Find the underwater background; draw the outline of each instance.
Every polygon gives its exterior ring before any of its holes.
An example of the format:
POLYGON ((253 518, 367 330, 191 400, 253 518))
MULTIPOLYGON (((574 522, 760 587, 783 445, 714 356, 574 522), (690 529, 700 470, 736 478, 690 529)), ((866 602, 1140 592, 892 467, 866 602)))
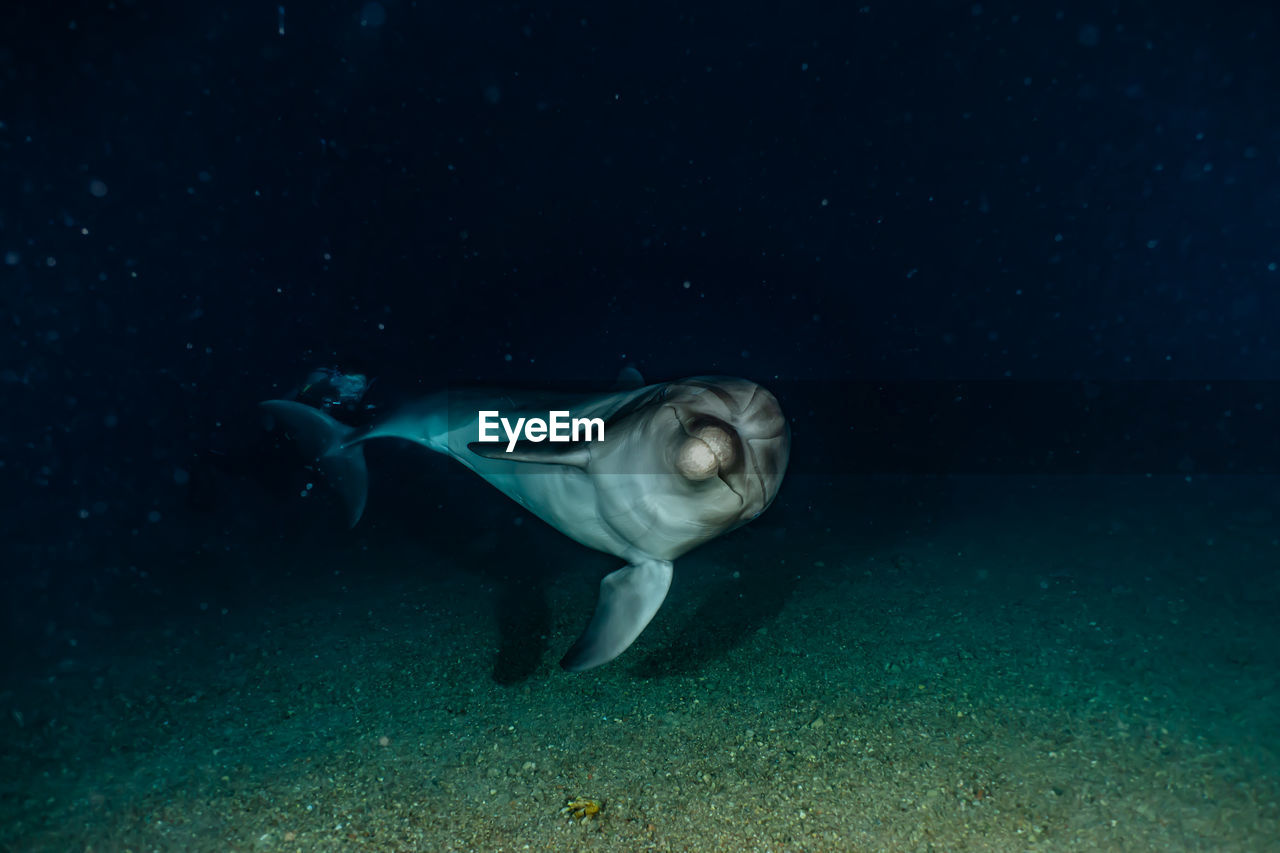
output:
POLYGON ((0 600, 0 851, 280 850, 1269 851, 1280 847, 1280 8, 1264 2, 874 3, 155 2, 8 2, 0 13, 0 600), (655 383, 711 373, 751 378, 776 394, 792 430, 791 462, 776 502, 756 520, 680 558, 666 603, 632 648, 603 668, 568 674, 557 663, 590 619, 600 579, 620 564, 557 533, 454 462, 401 442, 369 444, 369 508, 353 530, 334 490, 258 412, 259 400, 303 394, 318 370, 372 382, 340 415, 362 425, 433 389, 495 386, 606 392, 625 366, 655 383))

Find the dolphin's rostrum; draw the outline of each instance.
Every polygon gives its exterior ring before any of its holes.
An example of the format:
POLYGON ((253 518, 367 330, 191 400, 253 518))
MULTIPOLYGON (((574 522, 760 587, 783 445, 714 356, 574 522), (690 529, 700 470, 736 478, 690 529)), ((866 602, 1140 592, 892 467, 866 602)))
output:
MULTIPOLYGON (((370 439, 392 437, 412 441, 453 457, 543 520, 581 544, 626 559, 627 565, 602 579, 597 607, 589 625, 561 662, 566 669, 577 672, 604 664, 622 653, 644 629, 663 602, 672 580, 673 560, 697 546, 756 518, 776 497, 789 457, 790 429, 773 394, 751 381, 728 377, 697 377, 596 395, 569 398, 546 394, 501 394, 452 391, 431 395, 364 429, 353 428, 306 404, 282 400, 266 401, 260 405, 296 438, 303 453, 317 464, 342 495, 353 526, 364 512, 368 480, 362 445, 370 439), (521 441, 509 452, 506 444, 478 443, 478 411, 495 409, 514 416, 541 415, 553 410, 605 420, 604 440, 556 444, 521 441)), ((641 386, 635 370, 623 373, 641 386)))

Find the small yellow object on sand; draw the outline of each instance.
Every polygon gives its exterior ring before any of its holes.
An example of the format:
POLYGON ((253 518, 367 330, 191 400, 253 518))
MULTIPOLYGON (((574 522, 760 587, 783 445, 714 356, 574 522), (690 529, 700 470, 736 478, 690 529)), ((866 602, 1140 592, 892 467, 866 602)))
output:
POLYGON ((600 803, 596 800, 580 797, 569 799, 565 807, 561 809, 561 813, 584 822, 598 815, 601 809, 600 803))

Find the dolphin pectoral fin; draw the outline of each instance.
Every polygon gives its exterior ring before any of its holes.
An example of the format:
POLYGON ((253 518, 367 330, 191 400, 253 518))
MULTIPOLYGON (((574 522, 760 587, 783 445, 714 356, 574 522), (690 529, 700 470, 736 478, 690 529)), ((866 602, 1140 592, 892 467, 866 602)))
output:
POLYGON ((586 629, 561 661, 562 668, 575 672, 594 668, 612 660, 628 648, 648 624, 664 601, 672 581, 673 563, 669 561, 646 560, 630 564, 608 575, 601 581, 598 603, 591 621, 586 629))
POLYGON ((582 442, 560 444, 538 443, 527 441, 519 441, 509 453, 505 443, 483 442, 471 442, 466 446, 469 451, 482 458, 518 462, 565 465, 585 469, 590 461, 590 452, 586 444, 582 442))
POLYGON ((348 443, 357 431, 313 407, 292 401, 270 400, 260 404, 261 408, 272 416, 295 438, 304 457, 314 462, 323 472, 326 478, 339 492, 347 509, 349 526, 354 527, 362 515, 367 499, 368 475, 361 444, 348 443))

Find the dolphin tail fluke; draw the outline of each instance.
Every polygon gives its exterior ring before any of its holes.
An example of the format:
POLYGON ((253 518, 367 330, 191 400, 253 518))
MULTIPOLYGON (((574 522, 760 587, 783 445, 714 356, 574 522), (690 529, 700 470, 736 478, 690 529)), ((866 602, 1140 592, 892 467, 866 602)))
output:
POLYGON ((362 444, 351 442, 357 433, 357 429, 341 423, 320 410, 294 401, 270 400, 260 404, 261 408, 276 419, 279 425, 294 437, 304 457, 313 461, 340 494, 347 509, 349 525, 354 527, 362 515, 367 498, 368 476, 362 444))
POLYGON ((561 661, 561 666, 570 671, 583 671, 607 663, 627 649, 649 623, 665 599, 672 580, 673 564, 669 561, 647 560, 631 564, 608 575, 601 581, 599 599, 593 618, 585 631, 561 661))

